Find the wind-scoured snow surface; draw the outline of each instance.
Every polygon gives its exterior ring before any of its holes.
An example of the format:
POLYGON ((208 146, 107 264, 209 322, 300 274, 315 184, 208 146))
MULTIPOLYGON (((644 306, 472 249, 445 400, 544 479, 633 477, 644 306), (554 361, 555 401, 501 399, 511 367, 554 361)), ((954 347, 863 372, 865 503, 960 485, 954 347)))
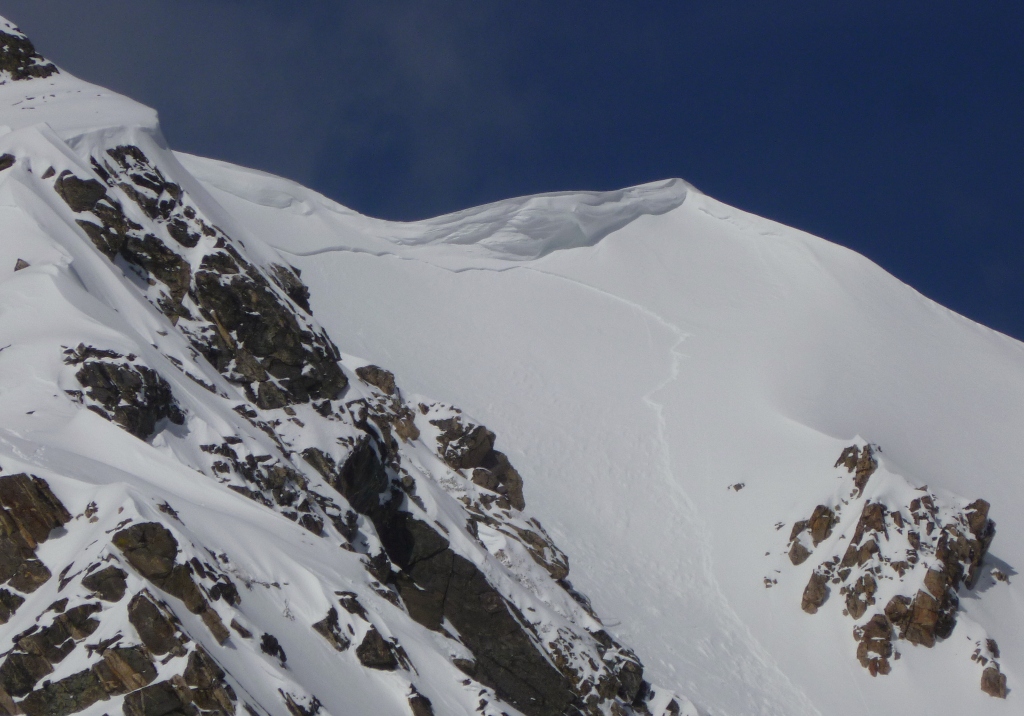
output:
POLYGON ((223 207, 299 266, 327 330, 355 352, 393 368, 405 384, 462 405, 502 435, 516 464, 527 472, 526 497, 570 559, 576 580, 619 637, 636 649, 653 680, 687 694, 709 715, 794 714, 1018 713, 1024 666, 1024 593, 1018 572, 1024 558, 1022 471, 1024 464, 1024 346, 931 302, 866 259, 837 245, 724 205, 675 180, 607 194, 581 193, 522 198, 417 223, 390 223, 363 217, 291 182, 210 160, 178 156, 223 207), (960 609, 954 633, 931 649, 900 641, 891 674, 873 677, 857 662, 852 619, 844 615, 839 593, 814 616, 800 610, 811 563, 794 568, 786 554, 791 526, 837 493, 844 470, 831 467, 845 445, 880 444, 882 469, 872 489, 889 495, 888 482, 990 502, 997 533, 974 589, 959 588, 960 609), (981 666, 970 657, 987 638, 997 640, 1010 693, 1004 702, 980 691, 981 666))

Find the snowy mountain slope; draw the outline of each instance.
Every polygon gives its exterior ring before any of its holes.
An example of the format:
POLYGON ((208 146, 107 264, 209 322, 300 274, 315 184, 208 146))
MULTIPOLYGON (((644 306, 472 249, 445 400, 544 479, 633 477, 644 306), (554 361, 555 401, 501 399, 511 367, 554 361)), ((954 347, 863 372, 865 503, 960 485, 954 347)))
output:
POLYGON ((523 198, 420 223, 396 224, 363 217, 288 181, 211 160, 178 156, 219 202, 302 270, 327 331, 357 352, 392 367, 406 384, 424 393, 447 395, 498 431, 510 456, 530 475, 524 494, 570 559, 575 577, 622 639, 634 646, 656 682, 684 691, 711 714, 1018 713, 1016 685, 1024 670, 1023 595, 1016 575, 1022 556, 1020 465, 1024 464, 1024 353, 1020 344, 941 308, 847 249, 721 204, 678 182, 651 185, 620 193, 523 198), (956 629, 932 649, 899 640, 891 674, 873 677, 858 662, 853 626, 838 593, 813 616, 800 608, 814 560, 795 567, 789 557, 791 527, 836 496, 847 471, 833 465, 845 446, 866 441, 882 446, 873 498, 895 500, 889 509, 911 515, 909 491, 925 486, 952 505, 987 499, 997 532, 974 588, 960 587, 956 629), (996 640, 1010 692, 1004 702, 979 690, 984 665, 970 657, 989 638, 996 640), (622 225, 579 241, 578 218, 596 205, 605 217, 622 210, 622 225), (438 240, 438 226, 475 242, 455 245, 438 240), (516 226, 546 226, 541 238, 516 226))
POLYGON ((217 202, 168 151, 152 111, 70 77, 38 57, 17 29, 4 21, 0 33, 0 168, 0 447, 0 713, 40 716, 123 714, 127 716, 378 714, 692 714, 688 700, 648 683, 634 654, 608 634, 585 597, 571 587, 565 556, 522 501, 523 480, 487 430, 455 407, 400 390, 390 372, 342 352, 311 315, 306 287, 278 253, 217 202))

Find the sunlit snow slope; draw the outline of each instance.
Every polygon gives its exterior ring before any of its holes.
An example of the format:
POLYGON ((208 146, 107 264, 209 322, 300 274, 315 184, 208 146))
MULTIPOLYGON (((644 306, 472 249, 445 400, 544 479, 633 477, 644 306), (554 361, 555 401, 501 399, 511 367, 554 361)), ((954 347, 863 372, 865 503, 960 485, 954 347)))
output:
MULTIPOLYGON (((685 695, 651 683, 637 655, 611 633, 585 596, 570 583, 570 564, 523 498, 523 483, 539 476, 517 472, 493 433, 460 408, 414 391, 387 369, 356 357, 318 323, 299 275, 248 221, 216 200, 167 148, 152 110, 72 77, 44 60, 14 25, 0 21, 0 716, 564 716, 692 716, 697 712, 685 695)), ((546 224, 532 227, 542 243, 587 245, 646 212, 677 206, 683 195, 643 191, 624 194, 625 211, 595 206, 576 233, 553 233, 546 224)))
POLYGON ((503 447, 531 476, 524 494, 570 558, 575 578, 619 637, 634 646, 655 681, 688 694, 708 714, 1020 714, 1020 679, 1024 678, 1024 592, 1016 572, 1024 560, 1024 440, 1024 346, 946 310, 847 249, 722 204, 677 180, 603 194, 563 193, 511 200, 422 222, 398 224, 366 218, 290 182, 216 161, 178 155, 183 164, 247 230, 273 244, 299 269, 312 291, 311 302, 330 334, 354 352, 392 367, 404 383, 422 393, 448 396, 501 434, 503 447), (844 446, 867 441, 882 448, 869 502, 919 489, 990 502, 997 532, 974 589, 959 588, 960 611, 953 633, 930 649, 900 641, 890 675, 872 677, 857 661, 853 627, 837 593, 815 616, 800 610, 811 563, 794 568, 788 556, 790 527, 836 491, 846 470, 832 468, 844 446), (971 655, 987 638, 997 640, 1010 694, 1002 701, 979 690, 982 667, 971 655))

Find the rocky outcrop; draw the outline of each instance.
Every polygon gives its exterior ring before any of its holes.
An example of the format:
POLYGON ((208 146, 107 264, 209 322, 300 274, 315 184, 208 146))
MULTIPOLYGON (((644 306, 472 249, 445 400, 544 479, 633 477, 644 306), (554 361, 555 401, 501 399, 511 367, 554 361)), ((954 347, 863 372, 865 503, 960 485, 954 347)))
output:
POLYGON ((160 420, 166 419, 180 426, 186 418, 174 398, 170 385, 155 371, 144 365, 138 364, 135 356, 123 356, 115 352, 81 345, 66 352, 65 364, 80 367, 75 376, 85 390, 84 395, 78 395, 90 409, 103 417, 116 423, 133 435, 144 440, 153 435, 160 420))
MULTIPOLYGON (((0 477, 0 584, 5 583, 22 593, 31 593, 48 580, 52 574, 35 555, 36 546, 48 539, 52 531, 66 524, 72 518, 44 480, 24 474, 0 477)), ((10 597, 5 603, 14 605, 17 600, 10 597)), ((7 612, 14 611, 8 606, 4 606, 7 612)))
POLYGON ((8 28, 7 32, 0 32, 0 84, 10 80, 16 81, 43 78, 48 77, 58 72, 57 68, 38 53, 29 39, 16 28, 8 28))
POLYGON ((110 602, 118 602, 124 597, 127 586, 126 581, 127 573, 115 566, 112 565, 89 574, 82 579, 83 586, 90 590, 102 600, 110 602))
POLYGON ((844 614, 855 620, 854 637, 857 642, 857 659, 873 676, 891 673, 891 659, 898 658, 899 640, 929 648, 953 634, 959 606, 958 589, 973 587, 978 578, 982 562, 995 534, 995 524, 988 518, 989 504, 983 500, 951 502, 924 488, 915 489, 892 476, 878 477, 878 448, 854 445, 845 449, 837 462, 852 478, 848 493, 837 496, 831 504, 818 505, 809 519, 795 523, 790 534, 789 558, 797 566, 822 549, 827 555, 813 570, 802 597, 802 610, 814 615, 825 602, 834 587, 843 598, 844 614), (847 521, 843 535, 833 536, 844 521, 843 510, 856 516, 856 522, 847 521), (869 480, 889 480, 885 486, 869 489, 869 480))
POLYGON ((457 470, 471 470, 473 483, 506 496, 512 507, 518 510, 525 509, 522 478, 509 462, 504 454, 494 449, 495 434, 483 426, 464 423, 459 416, 430 421, 440 430, 437 440, 441 456, 450 467, 457 470))
POLYGON ((124 555, 130 565, 146 579, 169 594, 181 600, 189 611, 200 616, 218 642, 222 643, 228 639, 230 634, 217 613, 210 605, 193 579, 191 565, 175 563, 178 550, 177 541, 168 529, 158 523, 144 523, 134 525, 117 532, 111 541, 124 555))

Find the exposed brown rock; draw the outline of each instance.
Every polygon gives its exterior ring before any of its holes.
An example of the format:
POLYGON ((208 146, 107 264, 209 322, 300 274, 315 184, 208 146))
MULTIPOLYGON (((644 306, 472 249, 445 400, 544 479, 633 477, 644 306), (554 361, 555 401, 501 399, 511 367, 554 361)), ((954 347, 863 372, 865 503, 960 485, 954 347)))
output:
POLYGON ((7 509, 17 525, 19 532, 29 546, 34 549, 38 544, 46 541, 53 530, 62 526, 71 520, 71 516, 54 494, 44 480, 24 474, 0 477, 0 505, 7 509))
POLYGON ((183 677, 186 684, 192 687, 192 702, 204 711, 219 711, 229 715, 234 713, 235 709, 234 705, 235 695, 232 689, 224 682, 225 672, 202 647, 198 647, 190 655, 183 677))
POLYGON ((376 387, 386 394, 392 396, 397 394, 397 389, 394 375, 391 372, 374 365, 368 365, 356 369, 355 371, 360 378, 365 382, 376 387))
POLYGON ((1005 699, 1007 695, 1007 686, 1005 674, 1002 674, 998 666, 988 666, 983 670, 981 680, 981 690, 991 696, 998 698, 1005 699))
POLYGON ((828 579, 827 575, 815 571, 811 576, 809 581, 803 593, 801 607, 804 611, 810 614, 815 614, 828 598, 830 590, 828 586, 828 579))
POLYGON ((493 449, 495 435, 483 426, 465 425, 459 417, 430 421, 442 431, 438 437, 439 451, 446 463, 454 469, 465 470, 473 470, 474 483, 480 484, 491 479, 483 474, 485 470, 496 481, 498 486, 495 490, 507 496, 512 506, 518 510, 525 509, 522 478, 510 463, 504 454, 493 449))
POLYGON ((854 638, 859 641, 857 656, 862 666, 868 669, 872 676, 889 674, 891 669, 889 659, 893 655, 892 638, 892 626, 886 616, 882 614, 876 614, 864 625, 854 630, 854 638))

